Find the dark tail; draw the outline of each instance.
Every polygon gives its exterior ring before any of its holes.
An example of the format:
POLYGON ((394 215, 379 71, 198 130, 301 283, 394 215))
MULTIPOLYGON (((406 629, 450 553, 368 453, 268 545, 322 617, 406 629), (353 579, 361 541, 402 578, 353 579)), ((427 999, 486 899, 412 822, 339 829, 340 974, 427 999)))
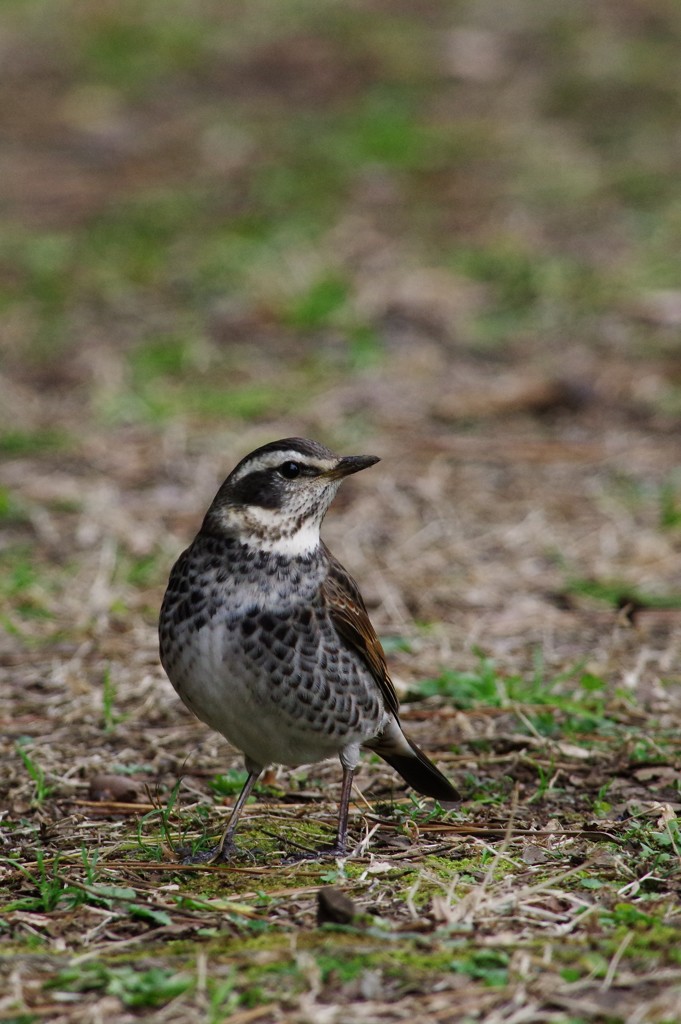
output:
POLYGON ((394 753, 389 749, 383 749, 379 746, 372 747, 385 761, 391 765, 416 792, 443 802, 457 802, 461 800, 460 794, 444 775, 432 762, 426 755, 408 736, 404 736, 412 752, 411 754, 403 753, 394 753))

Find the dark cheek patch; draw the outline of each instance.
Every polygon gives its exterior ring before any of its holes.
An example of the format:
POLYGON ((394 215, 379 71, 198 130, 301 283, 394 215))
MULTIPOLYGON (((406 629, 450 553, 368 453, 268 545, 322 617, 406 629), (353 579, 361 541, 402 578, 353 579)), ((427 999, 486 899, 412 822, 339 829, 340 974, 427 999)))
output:
POLYGON ((240 504, 256 506, 266 509, 277 509, 281 507, 283 502, 283 492, 282 483, 272 471, 261 470, 252 472, 241 479, 233 486, 232 493, 233 499, 240 504))

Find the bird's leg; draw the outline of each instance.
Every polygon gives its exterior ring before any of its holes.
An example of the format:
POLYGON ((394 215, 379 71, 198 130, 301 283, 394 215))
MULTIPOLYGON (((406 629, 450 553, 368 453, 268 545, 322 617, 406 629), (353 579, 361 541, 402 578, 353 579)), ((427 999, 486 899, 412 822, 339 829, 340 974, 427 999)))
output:
POLYGON ((213 863, 227 859, 234 847, 233 838, 243 808, 262 770, 261 768, 248 770, 248 776, 239 796, 233 807, 227 826, 223 833, 219 842, 214 848, 183 858, 183 863, 213 863))
POLYGON ((217 853, 216 859, 225 859, 229 851, 229 848, 233 846, 233 837, 243 808, 257 780, 261 773, 262 769, 250 769, 246 781, 238 798, 234 806, 227 826, 216 849, 217 853))
POLYGON ((343 766, 343 775, 339 805, 338 821, 336 839, 333 846, 323 848, 317 851, 308 851, 294 854, 286 859, 285 863, 294 863, 303 861, 324 859, 330 857, 345 857, 346 851, 349 804, 355 768, 343 766))
POLYGON ((343 775, 339 806, 338 823, 335 847, 331 852, 338 856, 344 856, 346 852, 346 847, 348 824, 349 803, 351 794, 354 773, 355 769, 343 765, 343 775))

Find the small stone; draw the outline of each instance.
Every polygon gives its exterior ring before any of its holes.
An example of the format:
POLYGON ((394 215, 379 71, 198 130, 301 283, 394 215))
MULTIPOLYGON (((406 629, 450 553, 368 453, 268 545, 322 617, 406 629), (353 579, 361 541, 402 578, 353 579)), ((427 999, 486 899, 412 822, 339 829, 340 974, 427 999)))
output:
POLYGON ((94 801, 103 802, 119 802, 128 803, 135 802, 138 797, 138 789, 136 783, 128 779, 115 775, 101 774, 92 777, 89 784, 89 798, 94 801))
POLYGON ((534 865, 545 863, 549 858, 549 854, 541 847, 531 843, 528 843, 523 847, 522 858, 525 864, 534 865))
POLYGON ((324 886, 317 892, 317 923, 319 927, 325 923, 346 924, 351 922, 355 915, 355 906, 353 902, 344 892, 333 886, 324 886))

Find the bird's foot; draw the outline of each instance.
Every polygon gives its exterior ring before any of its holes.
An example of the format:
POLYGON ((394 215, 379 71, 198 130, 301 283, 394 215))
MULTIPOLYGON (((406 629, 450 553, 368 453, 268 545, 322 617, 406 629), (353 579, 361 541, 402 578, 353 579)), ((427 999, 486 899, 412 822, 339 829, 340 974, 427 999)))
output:
POLYGON ((322 848, 316 851, 301 851, 286 857, 282 862, 284 864, 293 864, 308 861, 314 861, 343 858, 347 857, 347 850, 345 845, 333 844, 332 846, 322 848))
POLYGON ((174 850, 180 859, 181 864, 189 865, 212 864, 224 863, 229 860, 239 852, 238 846, 231 840, 226 840, 209 849, 196 852, 192 852, 190 848, 186 847, 179 847, 174 850))

